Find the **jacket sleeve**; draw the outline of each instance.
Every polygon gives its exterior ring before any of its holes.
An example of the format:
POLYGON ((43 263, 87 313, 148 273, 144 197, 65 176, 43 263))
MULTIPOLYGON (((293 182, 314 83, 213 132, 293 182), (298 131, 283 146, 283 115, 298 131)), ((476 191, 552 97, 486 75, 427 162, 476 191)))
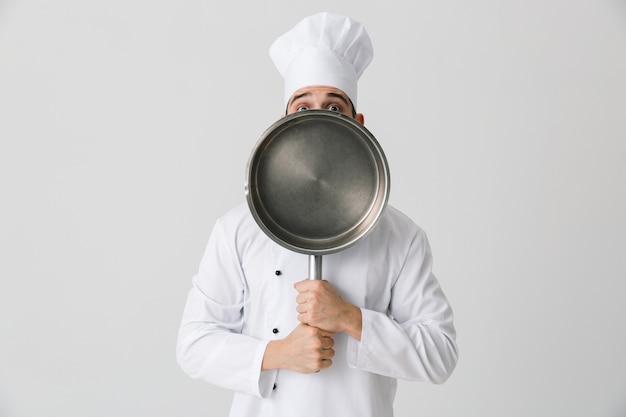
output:
POLYGON ((232 239, 228 239, 219 220, 211 235, 197 275, 193 279, 193 284, 187 299, 178 336, 177 347, 177 360, 183 371, 191 377, 203 380, 226 389, 247 393, 259 397, 265 397, 270 394, 276 375, 276 371, 261 371, 262 360, 268 341, 262 340, 243 334, 245 282, 244 275, 232 239))
POLYGON ((432 273, 432 257, 430 247, 424 232, 419 230, 411 242, 398 277, 394 283, 388 312, 378 312, 362 308, 362 331, 361 342, 351 338, 348 345, 348 362, 351 367, 387 376, 409 380, 437 383, 442 383, 446 381, 456 366, 458 355, 452 310, 436 278, 432 273))

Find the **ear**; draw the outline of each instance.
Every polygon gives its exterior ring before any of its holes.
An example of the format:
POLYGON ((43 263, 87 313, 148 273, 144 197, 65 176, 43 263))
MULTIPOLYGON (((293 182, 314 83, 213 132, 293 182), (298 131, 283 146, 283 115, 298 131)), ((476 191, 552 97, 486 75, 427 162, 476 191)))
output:
POLYGON ((357 113, 354 118, 356 120, 361 124, 364 125, 364 115, 361 113, 357 113))

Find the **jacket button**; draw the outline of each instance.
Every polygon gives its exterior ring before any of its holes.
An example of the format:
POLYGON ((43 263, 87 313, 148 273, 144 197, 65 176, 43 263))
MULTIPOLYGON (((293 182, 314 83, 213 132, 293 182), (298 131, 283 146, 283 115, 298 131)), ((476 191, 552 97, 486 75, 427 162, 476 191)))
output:
POLYGON ((276 270, 275 273, 276 276, 279 276, 283 273, 279 270, 276 270))
POLYGON ((279 330, 276 328, 275 328, 271 331, 275 334, 279 333, 279 330))
POLYGON ((277 386, 276 384, 273 384, 273 388, 271 389, 276 390, 277 386))

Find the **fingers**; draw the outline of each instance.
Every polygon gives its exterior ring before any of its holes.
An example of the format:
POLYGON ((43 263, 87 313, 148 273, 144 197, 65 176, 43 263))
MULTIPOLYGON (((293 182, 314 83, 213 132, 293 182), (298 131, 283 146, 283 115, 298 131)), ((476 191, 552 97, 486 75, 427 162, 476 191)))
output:
POLYGON ((332 359, 335 355, 335 351, 331 348, 334 344, 333 338, 328 337, 324 337, 325 341, 323 343, 323 347, 319 351, 319 359, 314 367, 317 367, 317 371, 330 368, 333 362, 332 359))
POLYGON ((332 337, 333 333, 312 326, 304 325, 309 331, 310 337, 316 340, 316 342, 314 345, 315 349, 321 352, 326 351, 333 351, 331 352, 327 352, 325 353, 332 355, 323 357, 328 359, 333 357, 334 353, 333 348, 335 343, 332 337))
POLYGON ((303 304, 307 302, 312 298, 310 294, 308 293, 299 293, 296 297, 296 302, 299 304, 303 304))
POLYGON ((341 312, 345 309, 343 299, 336 295, 329 283, 324 286, 319 285, 313 286, 303 285, 299 289, 308 288, 312 289, 302 292, 296 296, 296 306, 297 318, 299 322, 330 331, 334 333, 340 328, 341 312))
POLYGON ((319 328, 302 323, 301 326, 302 326, 309 332, 309 336, 312 337, 316 337, 320 340, 322 340, 327 342, 329 342, 324 339, 330 339, 332 346, 330 346, 330 347, 334 346, 334 342, 332 338, 334 332, 327 331, 319 328))
POLYGON ((316 280, 306 279, 301 281, 294 284, 294 288, 300 293, 303 293, 309 291, 313 291, 318 290, 328 285, 328 281, 324 280, 316 280))
POLYGON ((287 337, 296 345, 294 350, 289 349, 282 356, 291 358, 289 369, 295 370, 302 373, 314 373, 332 366, 332 359, 335 355, 334 346, 334 341, 332 338, 332 333, 307 325, 301 324, 287 337))
MULTIPOLYGON (((321 310, 326 310, 330 307, 332 308, 336 302, 332 288, 328 282, 306 280, 296 283, 294 286, 299 293, 296 297, 296 301, 297 305, 296 310, 300 315, 313 314, 318 314, 321 310)), ((300 320, 301 322, 306 323, 307 321, 300 320)))
MULTIPOLYGON (((332 349, 334 346, 334 340, 332 337, 328 336, 322 338, 322 350, 332 350, 332 349)), ((333 354, 334 356, 334 352, 333 350, 333 354)))
POLYGON ((325 359, 321 361, 320 360, 319 369, 315 372, 318 372, 324 369, 327 369, 331 367, 332 365, 332 360, 330 359, 325 359))

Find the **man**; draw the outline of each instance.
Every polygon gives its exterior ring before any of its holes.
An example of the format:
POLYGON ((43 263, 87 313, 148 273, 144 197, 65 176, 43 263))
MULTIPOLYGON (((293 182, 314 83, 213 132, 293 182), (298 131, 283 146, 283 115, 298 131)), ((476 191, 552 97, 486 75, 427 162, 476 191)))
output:
MULTIPOLYGON (((235 391, 230 415, 234 417, 263 416, 330 416, 381 417, 392 416, 397 378, 436 383, 443 383, 455 368, 457 357, 452 312, 438 282, 431 272, 432 258, 426 235, 409 218, 388 205, 375 228, 350 248, 324 257, 324 274, 327 280, 309 280, 301 275, 307 270, 308 257, 285 249, 265 235, 254 220, 247 205, 242 204, 217 221, 187 300, 179 335, 177 353, 179 364, 189 375, 235 391)), ((348 115, 363 124, 364 116, 356 112, 358 79, 373 57, 371 42, 362 25, 348 18, 327 13, 322 13, 306 18, 271 45, 270 54, 285 81, 285 104, 287 114, 314 109, 325 109, 348 115)))

